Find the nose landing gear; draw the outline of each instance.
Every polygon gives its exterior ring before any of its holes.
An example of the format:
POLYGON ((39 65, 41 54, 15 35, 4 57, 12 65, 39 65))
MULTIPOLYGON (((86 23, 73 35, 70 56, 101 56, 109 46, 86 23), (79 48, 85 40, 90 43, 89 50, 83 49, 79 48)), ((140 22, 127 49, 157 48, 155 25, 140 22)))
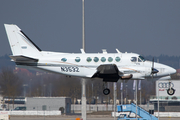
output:
POLYGON ((175 91, 173 88, 169 88, 167 91, 167 94, 170 95, 174 95, 175 91))
POLYGON ((167 94, 170 95, 174 95, 175 91, 176 90, 172 88, 173 86, 171 84, 171 80, 169 83, 169 88, 167 90, 167 94))

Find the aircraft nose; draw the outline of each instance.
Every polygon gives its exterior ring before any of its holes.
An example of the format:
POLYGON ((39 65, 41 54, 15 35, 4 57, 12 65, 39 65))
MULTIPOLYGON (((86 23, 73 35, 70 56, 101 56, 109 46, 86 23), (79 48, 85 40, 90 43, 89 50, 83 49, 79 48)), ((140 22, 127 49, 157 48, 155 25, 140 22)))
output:
POLYGON ((175 69, 171 67, 169 67, 168 70, 169 74, 175 74, 176 73, 176 69, 175 69))

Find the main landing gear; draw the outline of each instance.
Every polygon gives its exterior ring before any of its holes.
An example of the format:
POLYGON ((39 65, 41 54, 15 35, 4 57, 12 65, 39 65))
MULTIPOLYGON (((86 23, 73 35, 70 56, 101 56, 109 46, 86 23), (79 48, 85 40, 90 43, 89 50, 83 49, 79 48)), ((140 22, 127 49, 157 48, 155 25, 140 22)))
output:
POLYGON ((104 95, 108 95, 110 93, 110 89, 107 88, 107 82, 106 82, 104 83, 103 84, 103 89, 104 87, 103 93, 104 95))
POLYGON ((104 95, 108 95, 110 92, 111 91, 107 88, 106 87, 103 91, 104 95))

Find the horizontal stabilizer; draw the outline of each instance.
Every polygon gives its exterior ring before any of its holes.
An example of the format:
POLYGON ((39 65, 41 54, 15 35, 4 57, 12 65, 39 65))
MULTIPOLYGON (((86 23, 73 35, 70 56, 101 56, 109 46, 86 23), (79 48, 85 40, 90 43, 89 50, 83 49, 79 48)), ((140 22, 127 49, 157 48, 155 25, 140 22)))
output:
POLYGON ((10 56, 10 58, 14 60, 16 62, 38 62, 38 59, 33 58, 25 56, 20 55, 18 56, 10 56))

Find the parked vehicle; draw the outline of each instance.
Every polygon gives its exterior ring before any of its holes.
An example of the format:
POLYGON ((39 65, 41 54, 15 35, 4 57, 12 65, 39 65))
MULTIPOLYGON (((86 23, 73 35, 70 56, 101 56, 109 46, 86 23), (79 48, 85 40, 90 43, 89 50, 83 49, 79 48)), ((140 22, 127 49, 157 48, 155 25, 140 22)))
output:
POLYGON ((17 107, 13 110, 17 110, 18 112, 18 110, 25 111, 26 109, 26 107, 17 107))

